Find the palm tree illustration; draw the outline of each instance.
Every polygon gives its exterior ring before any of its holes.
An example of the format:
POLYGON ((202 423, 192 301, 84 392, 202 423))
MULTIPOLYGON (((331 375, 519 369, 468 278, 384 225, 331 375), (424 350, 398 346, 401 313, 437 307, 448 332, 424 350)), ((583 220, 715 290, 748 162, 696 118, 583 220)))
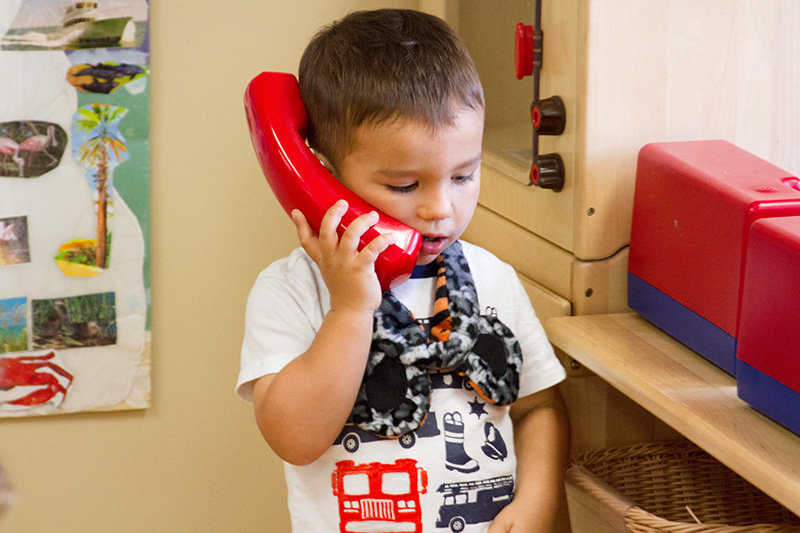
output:
POLYGON ((95 184, 97 192, 97 233, 96 266, 100 268, 106 268, 107 249, 108 243, 107 213, 113 167, 124 161, 127 148, 124 141, 117 128, 117 124, 127 112, 126 108, 102 104, 93 104, 77 109, 78 117, 74 123, 76 128, 87 133, 89 138, 79 148, 80 159, 78 163, 94 170, 95 184), (116 159, 116 164, 112 159, 116 159))

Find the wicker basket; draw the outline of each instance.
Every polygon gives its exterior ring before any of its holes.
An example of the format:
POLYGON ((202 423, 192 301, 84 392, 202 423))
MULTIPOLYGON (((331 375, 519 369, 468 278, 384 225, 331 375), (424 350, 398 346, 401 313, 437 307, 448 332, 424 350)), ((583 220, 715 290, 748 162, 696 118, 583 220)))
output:
POLYGON ((687 441, 645 444, 586 453, 577 457, 568 475, 568 489, 583 491, 584 498, 594 499, 595 508, 617 509, 623 517, 618 530, 632 532, 713 533, 766 532, 800 532, 800 519, 695 445, 687 441))

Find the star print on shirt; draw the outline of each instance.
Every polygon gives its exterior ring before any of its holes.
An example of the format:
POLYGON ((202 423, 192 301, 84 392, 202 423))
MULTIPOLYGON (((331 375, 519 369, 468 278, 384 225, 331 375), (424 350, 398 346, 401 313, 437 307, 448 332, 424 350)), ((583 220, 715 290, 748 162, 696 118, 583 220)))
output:
POLYGON ((467 403, 470 405, 470 414, 474 414, 480 419, 482 415, 488 414, 486 410, 484 409, 485 403, 480 401, 475 396, 475 400, 467 403))

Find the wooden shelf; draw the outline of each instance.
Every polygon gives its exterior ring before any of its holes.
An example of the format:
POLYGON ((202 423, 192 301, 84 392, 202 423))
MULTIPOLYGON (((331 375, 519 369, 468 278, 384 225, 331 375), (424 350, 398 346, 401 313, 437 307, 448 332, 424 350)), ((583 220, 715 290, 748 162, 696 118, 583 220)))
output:
POLYGON ((553 345, 598 375, 618 390, 649 411, 796 514, 800 515, 800 437, 754 410, 737 396, 735 379, 634 313, 607 315, 579 316, 552 318, 544 324, 553 345))

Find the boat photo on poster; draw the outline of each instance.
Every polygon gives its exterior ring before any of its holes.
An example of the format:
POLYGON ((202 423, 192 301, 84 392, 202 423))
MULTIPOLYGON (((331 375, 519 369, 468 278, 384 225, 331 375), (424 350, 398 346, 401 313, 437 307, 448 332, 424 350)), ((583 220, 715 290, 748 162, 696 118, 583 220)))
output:
POLYGON ((150 404, 150 291, 149 4, 147 0, 99 0, 91 3, 59 0, 1 0, 0 5, 0 72, 15 83, 0 83, 0 418, 147 408, 150 404))
POLYGON ((65 2, 57 0, 26 0, 21 2, 12 22, 5 33, 0 44, 4 50, 35 50, 62 49, 66 50, 102 47, 141 47, 147 23, 147 7, 145 2, 132 2, 125 0, 102 0, 95 2, 65 2))

